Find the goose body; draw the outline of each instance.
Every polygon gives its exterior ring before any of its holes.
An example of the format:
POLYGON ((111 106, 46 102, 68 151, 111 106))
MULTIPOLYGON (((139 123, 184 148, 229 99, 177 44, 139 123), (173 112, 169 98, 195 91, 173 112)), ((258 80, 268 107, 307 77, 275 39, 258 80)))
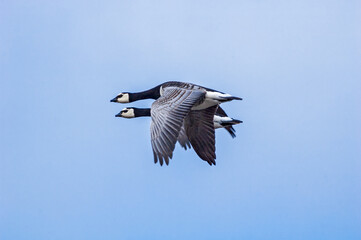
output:
MULTIPOLYGON (((229 116, 223 116, 219 113, 218 109, 222 109, 219 106, 213 118, 213 125, 215 129, 223 128, 227 130, 233 138, 234 136, 235 138, 235 131, 233 127, 232 126, 237 124, 242 123, 242 121, 228 117, 229 116), (227 127, 231 127, 231 131, 228 130, 227 127)), ((145 108, 127 107, 120 111, 115 117, 131 118, 144 117, 150 117, 151 115, 151 109, 149 108, 145 108)))
POLYGON ((128 92, 120 93, 114 98, 110 102, 124 103, 128 103, 140 100, 147 99, 157 99, 163 95, 164 91, 168 88, 174 88, 187 90, 192 91, 199 91, 203 92, 203 96, 199 100, 192 108, 192 110, 200 110, 226 102, 234 100, 242 100, 242 98, 237 97, 218 91, 191 83, 187 83, 174 81, 170 81, 159 85, 151 89, 145 91, 133 93, 128 92))

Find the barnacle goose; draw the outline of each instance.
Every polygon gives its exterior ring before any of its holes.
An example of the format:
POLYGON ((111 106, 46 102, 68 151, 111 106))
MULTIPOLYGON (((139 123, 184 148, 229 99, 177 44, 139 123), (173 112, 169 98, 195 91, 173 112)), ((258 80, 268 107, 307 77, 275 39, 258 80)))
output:
MULTIPOLYGON (((233 138, 236 137, 235 132, 236 132, 232 125, 234 125, 238 124, 243 122, 243 121, 231 118, 226 115, 224 111, 221 107, 218 107, 218 108, 213 118, 213 122, 214 126, 215 129, 222 128, 226 129, 233 138)), ((116 113, 115 117, 129 118, 148 117, 152 116, 151 115, 151 109, 149 108, 145 108, 128 107, 121 110, 117 115, 116 113)), ((184 128, 184 126, 181 127, 184 128)))
MULTIPOLYGON (((165 90, 174 88, 179 89, 201 92, 203 93, 202 97, 197 100, 199 101, 193 105, 192 110, 201 110, 221 103, 230 101, 235 100, 242 100, 242 98, 237 97, 218 91, 208 88, 200 86, 195 84, 182 82, 173 81, 169 81, 159 85, 155 87, 145 91, 133 93, 128 92, 120 93, 114 98, 109 101, 120 103, 128 103, 140 100, 147 99, 157 99, 163 95, 165 90)), ((177 91, 176 94, 182 94, 182 91, 177 91)), ((175 95, 171 96, 175 98, 175 95)))

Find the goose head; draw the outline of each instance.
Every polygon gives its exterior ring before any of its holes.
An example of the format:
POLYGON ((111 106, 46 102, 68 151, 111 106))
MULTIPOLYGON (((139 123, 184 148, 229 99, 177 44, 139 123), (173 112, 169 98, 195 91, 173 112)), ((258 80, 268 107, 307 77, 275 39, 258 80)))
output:
POLYGON ((135 114, 134 108, 124 108, 124 109, 120 111, 117 115, 114 116, 118 117, 129 118, 134 118, 136 117, 135 114))
POLYGON ((114 102, 123 103, 127 103, 131 102, 129 100, 129 93, 119 93, 116 97, 109 101, 114 102))

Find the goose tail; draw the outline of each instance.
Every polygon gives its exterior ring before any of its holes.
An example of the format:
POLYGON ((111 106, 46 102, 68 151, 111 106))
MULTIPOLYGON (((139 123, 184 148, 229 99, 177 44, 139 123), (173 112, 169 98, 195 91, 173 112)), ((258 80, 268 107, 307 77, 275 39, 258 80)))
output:
POLYGON ((234 96, 220 96, 221 100, 227 101, 236 100, 244 100, 242 98, 234 96))

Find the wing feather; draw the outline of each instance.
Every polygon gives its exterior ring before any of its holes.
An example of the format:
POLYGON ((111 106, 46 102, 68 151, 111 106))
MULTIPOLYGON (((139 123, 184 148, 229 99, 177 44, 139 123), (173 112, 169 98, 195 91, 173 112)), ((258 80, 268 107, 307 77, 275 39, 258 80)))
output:
POLYGON ((216 159, 215 148, 215 131, 213 123, 213 118, 218 106, 218 105, 201 110, 194 110, 190 112, 187 116, 185 120, 185 127, 186 133, 193 148, 200 158, 206 161, 211 165, 216 164, 215 159, 216 159))
POLYGON ((163 88, 163 93, 161 97, 152 104, 151 111, 152 122, 151 125, 151 140, 155 164, 159 159, 160 165, 163 165, 163 160, 168 165, 173 153, 174 148, 185 118, 188 114, 193 106, 203 98, 204 98, 206 91, 196 86, 186 88, 174 87, 167 87, 163 88))
POLYGON ((186 150, 191 148, 191 145, 185 131, 184 124, 181 128, 180 133, 179 131, 179 135, 177 139, 177 140, 182 147, 186 150))

